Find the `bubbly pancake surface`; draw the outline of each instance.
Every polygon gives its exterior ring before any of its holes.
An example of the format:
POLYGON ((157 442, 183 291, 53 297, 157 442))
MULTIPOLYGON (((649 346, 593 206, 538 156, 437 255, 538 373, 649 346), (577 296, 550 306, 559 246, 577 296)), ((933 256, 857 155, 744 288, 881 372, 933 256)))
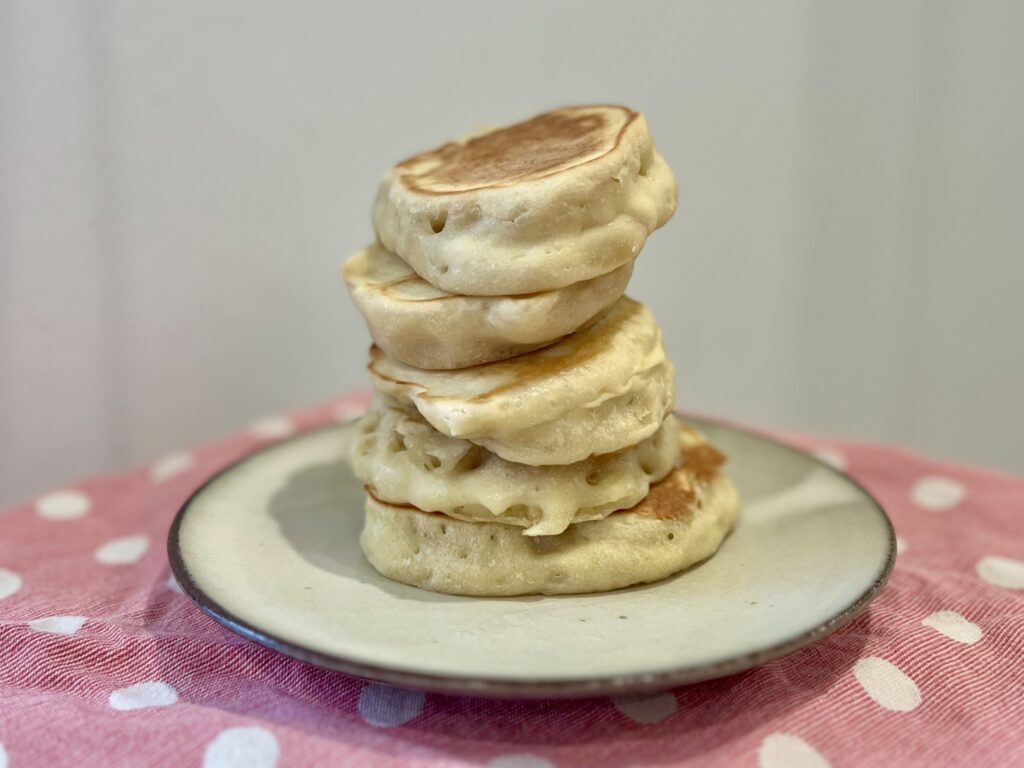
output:
POLYGON ((531 536, 560 534, 571 524, 605 517, 617 510, 631 507, 644 498, 652 484, 661 480, 677 466, 681 455, 681 438, 677 419, 670 415, 651 437, 616 453, 590 458, 574 464, 537 467, 510 462, 468 441, 447 437, 434 430, 414 409, 398 406, 378 398, 359 424, 350 459, 356 474, 379 501, 395 504, 409 504, 421 510, 439 512, 460 520, 485 523, 498 522, 518 527, 531 536))
POLYGON ((733 484, 719 471, 695 471, 685 463, 654 487, 644 500, 630 509, 619 511, 599 520, 574 524, 559 536, 523 537, 517 528, 499 523, 462 522, 441 514, 424 512, 408 506, 389 504, 368 495, 361 544, 371 564, 385 576, 410 585, 451 594, 490 596, 600 592, 663 579, 712 555, 734 525, 739 511, 739 499, 733 484))

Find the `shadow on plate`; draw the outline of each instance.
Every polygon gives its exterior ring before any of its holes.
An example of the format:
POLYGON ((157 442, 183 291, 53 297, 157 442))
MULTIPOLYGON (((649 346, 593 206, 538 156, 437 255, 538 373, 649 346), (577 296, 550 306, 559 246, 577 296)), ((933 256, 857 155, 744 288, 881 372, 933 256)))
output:
POLYGON ((364 558, 358 541, 362 525, 364 499, 362 486, 345 462, 331 461, 309 466, 290 476, 287 481, 272 497, 269 504, 269 514, 277 522, 281 534, 298 555, 316 568, 375 587, 400 599, 428 602, 453 602, 464 598, 434 593, 396 583, 379 576, 364 558))

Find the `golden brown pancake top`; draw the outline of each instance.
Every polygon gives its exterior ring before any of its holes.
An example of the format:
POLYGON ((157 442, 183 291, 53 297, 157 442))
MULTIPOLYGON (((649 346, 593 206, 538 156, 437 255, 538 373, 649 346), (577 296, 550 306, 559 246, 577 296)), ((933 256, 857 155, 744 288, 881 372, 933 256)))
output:
POLYGON ((697 497, 697 486, 705 485, 713 480, 726 460, 726 456, 706 441, 690 446, 683 446, 683 466, 658 483, 652 485, 648 495, 634 507, 626 511, 635 513, 641 516, 664 520, 684 518, 692 514, 697 497))
POLYGON ((565 108, 542 114, 524 122, 490 132, 464 142, 452 142, 399 163, 401 183, 413 191, 428 194, 448 194, 501 186, 544 178, 601 157, 616 147, 622 134, 638 114, 619 106, 565 108))
POLYGON ((710 481, 717 475, 720 468, 726 461, 728 457, 708 442, 702 440, 699 444, 683 447, 683 469, 691 475, 699 483, 706 483, 710 481))

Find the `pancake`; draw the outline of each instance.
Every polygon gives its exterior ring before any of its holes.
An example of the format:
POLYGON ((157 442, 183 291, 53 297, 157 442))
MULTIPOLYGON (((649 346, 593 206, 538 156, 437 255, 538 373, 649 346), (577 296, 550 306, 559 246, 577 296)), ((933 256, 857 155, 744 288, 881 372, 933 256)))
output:
POLYGON ((655 148, 644 115, 620 106, 584 106, 559 109, 508 127, 484 131, 412 157, 391 169, 382 180, 373 209, 373 221, 378 240, 433 285, 448 292, 469 295, 509 295, 552 290, 595 278, 633 261, 650 233, 671 218, 676 206, 676 181, 670 169, 655 148))
POLYGON ((391 357, 405 364, 428 369, 454 369, 502 360, 545 346, 574 331, 621 296, 632 274, 632 260, 607 274, 555 290, 515 296, 473 297, 446 293, 421 278, 397 256, 376 243, 352 256, 343 266, 343 275, 353 300, 366 319, 375 343, 391 357))
POLYGON ((663 349, 660 330, 648 308, 624 296, 588 326, 548 347, 503 361, 452 371, 429 371, 407 366, 387 356, 377 346, 371 349, 369 368, 376 391, 405 403, 411 403, 435 429, 450 437, 469 440, 510 461, 533 465, 569 464, 631 446, 653 434, 674 406, 674 369, 663 349))
POLYGON ((412 408, 395 406, 378 397, 359 423, 350 458, 356 475, 366 484, 368 493, 383 502, 411 505, 421 510, 443 513, 450 517, 471 522, 499 522, 523 530, 528 536, 560 535, 571 523, 600 519, 617 510, 633 506, 646 496, 651 484, 661 480, 677 467, 681 455, 680 432, 675 415, 670 415, 652 436, 627 449, 571 464, 537 467, 510 462, 468 441, 444 436, 433 428, 412 408))
MULTIPOLYGON (((369 563, 385 577, 417 587, 450 594, 484 596, 602 592, 662 579, 712 556, 735 523, 739 509, 738 494, 729 479, 701 462, 682 466, 653 488, 646 498, 631 509, 614 513, 599 521, 575 523, 559 536, 524 537, 514 525, 464 522, 446 516, 382 502, 368 495, 361 544, 369 563)), ((704 454, 714 450, 704 444, 704 454)))

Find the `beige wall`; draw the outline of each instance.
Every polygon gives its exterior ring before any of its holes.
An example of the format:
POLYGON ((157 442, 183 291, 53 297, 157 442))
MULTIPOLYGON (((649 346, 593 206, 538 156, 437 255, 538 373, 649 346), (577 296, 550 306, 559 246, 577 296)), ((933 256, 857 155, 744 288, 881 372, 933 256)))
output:
POLYGON ((902 443, 932 454, 1023 472, 1024 312, 1024 74, 1023 3, 848 3, 516 2, 512 3, 156 2, 46 3, 0 0, 0 502, 11 501, 86 473, 119 467, 225 432, 267 413, 316 401, 366 382, 362 363, 369 338, 336 277, 341 259, 372 237, 368 211, 378 176, 391 161, 482 123, 512 120, 565 102, 620 101, 646 110, 660 147, 680 176, 680 214, 648 243, 630 291, 655 309, 678 369, 681 405, 760 424, 902 443))

